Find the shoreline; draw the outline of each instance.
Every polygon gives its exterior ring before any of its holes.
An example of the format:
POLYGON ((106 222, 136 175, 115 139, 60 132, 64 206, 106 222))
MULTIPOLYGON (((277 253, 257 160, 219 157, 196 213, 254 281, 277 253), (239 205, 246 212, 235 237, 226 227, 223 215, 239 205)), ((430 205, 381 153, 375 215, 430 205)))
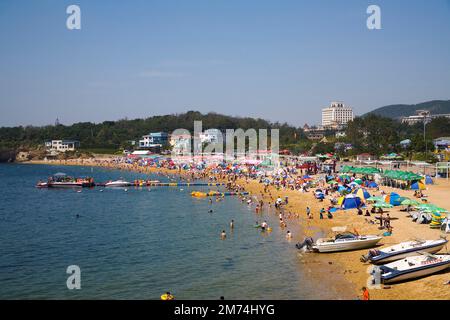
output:
MULTIPOLYGON (((240 178, 236 182, 252 195, 269 202, 274 200, 278 195, 289 196, 289 204, 285 206, 285 212, 290 212, 295 216, 291 219, 286 219, 288 225, 295 224, 295 230, 303 230, 303 236, 311 236, 315 237, 319 234, 327 234, 331 227, 338 226, 348 226, 348 231, 355 229, 361 234, 381 234, 383 230, 378 230, 377 225, 367 223, 364 216, 358 216, 355 209, 344 211, 340 210, 334 214, 334 219, 318 219, 318 213, 321 207, 326 207, 327 202, 320 203, 316 200, 311 192, 303 193, 296 190, 277 190, 272 186, 268 187, 269 193, 264 193, 263 185, 254 180, 248 180, 240 178), (308 205, 311 209, 315 219, 306 219, 306 209, 308 205)), ((364 264, 358 260, 361 255, 366 253, 368 249, 337 253, 309 253, 303 254, 299 261, 314 280, 326 284, 328 290, 349 297, 343 299, 350 299, 360 297, 361 287, 366 286, 369 275, 366 271, 371 264, 364 264), (331 284, 329 274, 333 274, 331 284), (346 293, 342 294, 344 286, 346 293)), ((384 289, 374 289, 370 290, 371 299, 391 300, 444 299, 450 299, 450 286, 442 284, 450 279, 450 275, 444 272, 419 279, 391 285, 384 289)), ((430 229, 428 225, 419 225, 409 220, 404 212, 400 212, 398 206, 388 210, 393 219, 392 223, 394 230, 393 235, 382 239, 381 245, 390 245, 413 239, 419 234, 421 238, 438 239, 441 231, 434 229, 430 229)), ((168 175, 175 175, 185 178, 190 176, 187 172, 162 168, 133 166, 107 163, 105 159, 88 160, 73 160, 39 161, 22 162, 22 164, 34 164, 101 167, 118 170, 124 170, 150 174, 160 173, 168 175)), ((429 201, 450 210, 449 205, 445 203, 445 195, 450 191, 450 185, 448 181, 438 180, 438 184, 433 185, 424 193, 429 194, 429 201)), ((403 196, 411 196, 412 190, 402 190, 389 187, 379 187, 386 192, 396 192, 403 196)), ((291 245, 304 240, 298 234, 294 234, 291 245)), ((374 194, 379 192, 369 191, 374 194)), ((448 250, 444 248, 441 252, 448 250)))

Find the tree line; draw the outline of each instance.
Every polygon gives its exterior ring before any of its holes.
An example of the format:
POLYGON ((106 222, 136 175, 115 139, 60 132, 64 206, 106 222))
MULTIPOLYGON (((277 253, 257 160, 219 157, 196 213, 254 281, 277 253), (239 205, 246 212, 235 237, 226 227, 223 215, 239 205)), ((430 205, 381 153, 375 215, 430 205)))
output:
POLYGON ((149 117, 144 119, 105 121, 101 123, 82 122, 69 125, 64 125, 0 127, 0 149, 36 148, 43 145, 44 140, 58 139, 79 140, 82 148, 103 148, 119 150, 133 147, 130 141, 136 141, 148 133, 161 131, 170 133, 176 129, 183 128, 194 132, 194 121, 198 120, 202 121, 203 130, 214 128, 224 131, 228 129, 280 129, 280 148, 291 150, 295 154, 308 152, 315 153, 336 152, 341 155, 353 155, 366 152, 377 155, 393 152, 424 152, 428 145, 428 151, 432 146, 432 139, 443 136, 450 136, 450 118, 436 118, 426 125, 426 132, 424 140, 423 124, 407 125, 393 119, 373 114, 362 117, 356 117, 353 121, 349 122, 345 131, 345 137, 335 138, 333 134, 328 135, 328 142, 315 142, 308 140, 302 129, 285 123, 273 122, 258 118, 244 117, 236 117, 212 113, 203 114, 196 111, 189 111, 185 113, 149 117), (412 144, 407 148, 402 147, 399 142, 405 139, 410 139, 412 144), (340 145, 351 144, 351 149, 335 149, 337 141, 340 145))

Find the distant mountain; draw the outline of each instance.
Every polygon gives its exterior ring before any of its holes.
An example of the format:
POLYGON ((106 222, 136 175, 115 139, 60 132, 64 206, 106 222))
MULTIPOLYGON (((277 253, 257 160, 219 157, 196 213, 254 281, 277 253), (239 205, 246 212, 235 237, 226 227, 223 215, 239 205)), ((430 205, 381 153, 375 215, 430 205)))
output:
POLYGON ((450 100, 435 100, 412 105, 402 104, 390 105, 378 108, 370 112, 363 115, 364 116, 371 114, 374 114, 394 119, 398 119, 402 117, 414 115, 416 114, 416 110, 429 110, 433 114, 450 114, 450 100))

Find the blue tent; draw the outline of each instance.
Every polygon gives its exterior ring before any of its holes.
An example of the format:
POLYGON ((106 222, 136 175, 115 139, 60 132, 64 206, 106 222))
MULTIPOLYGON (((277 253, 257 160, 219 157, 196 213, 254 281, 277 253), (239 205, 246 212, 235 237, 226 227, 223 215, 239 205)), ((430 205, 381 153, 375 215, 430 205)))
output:
POLYGON ((425 184, 433 184, 434 183, 431 177, 427 175, 425 178, 425 184))
POLYGON ((378 186, 378 184, 373 181, 367 184, 368 189, 369 188, 377 188, 378 186))
POLYGON ((358 208, 361 204, 361 200, 360 198, 355 196, 356 195, 352 195, 345 197, 345 198, 342 204, 342 209, 344 209, 345 210, 358 208))
MULTIPOLYGON (((363 193, 364 199, 367 199, 371 197, 370 193, 365 189, 362 189, 363 193)), ((361 188, 359 188, 357 189, 352 193, 356 195, 361 188)))
POLYGON ((410 189, 415 190, 422 190, 426 189, 425 185, 421 182, 420 181, 416 181, 412 183, 410 189))
POLYGON ((394 192, 392 192, 389 196, 388 194, 389 204, 390 204, 394 206, 398 206, 402 204, 401 203, 400 195, 394 192))

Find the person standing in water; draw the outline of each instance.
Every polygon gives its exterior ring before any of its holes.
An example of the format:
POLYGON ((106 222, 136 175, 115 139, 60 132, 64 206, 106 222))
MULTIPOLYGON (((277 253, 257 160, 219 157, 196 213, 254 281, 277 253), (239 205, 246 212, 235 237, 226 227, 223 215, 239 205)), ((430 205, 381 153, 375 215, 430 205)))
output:
POLYGON ((234 228, 234 220, 231 220, 230 225, 230 229, 233 230, 234 228))
POLYGON ((223 241, 226 237, 226 233, 224 229, 221 234, 221 238, 223 241))

